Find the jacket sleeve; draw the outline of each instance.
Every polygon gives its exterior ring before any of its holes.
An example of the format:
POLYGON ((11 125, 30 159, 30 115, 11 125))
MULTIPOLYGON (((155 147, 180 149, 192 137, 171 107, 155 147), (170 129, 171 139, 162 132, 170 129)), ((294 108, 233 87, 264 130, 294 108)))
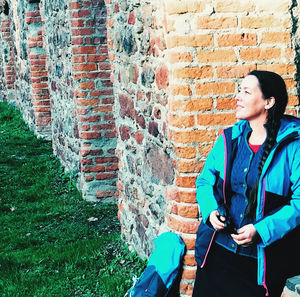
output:
POLYGON ((220 175, 220 169, 225 160, 221 159, 224 157, 224 141, 221 135, 216 141, 215 145, 210 152, 207 158, 203 169, 201 173, 198 177, 196 181, 196 198, 197 202, 200 207, 200 210, 204 223, 206 223, 210 213, 218 207, 217 202, 214 196, 214 186, 216 181, 216 177, 220 175))
POLYGON ((300 140, 293 143, 294 148, 293 153, 289 153, 290 160, 290 175, 291 193, 291 198, 290 203, 280 208, 279 210, 268 216, 267 216, 259 221, 254 225, 262 240, 261 244, 263 247, 267 246, 276 241, 280 239, 290 231, 294 229, 300 225, 300 158, 300 140))

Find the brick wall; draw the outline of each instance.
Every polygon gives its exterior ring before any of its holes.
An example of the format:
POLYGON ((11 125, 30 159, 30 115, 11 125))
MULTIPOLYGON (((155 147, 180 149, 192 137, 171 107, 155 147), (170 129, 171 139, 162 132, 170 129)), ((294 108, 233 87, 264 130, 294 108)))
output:
POLYGON ((201 0, 121 0, 60 0, 46 1, 32 0, 22 1, 2 1, 0 48, 0 100, 6 100, 15 104, 21 109, 25 119, 36 133, 52 139, 54 152, 68 171, 78 174, 78 185, 87 200, 113 201, 118 197, 119 215, 124 239, 143 257, 149 256, 153 248, 153 239, 161 232, 171 230, 181 235, 187 246, 181 285, 181 296, 191 296, 196 268, 194 257, 195 234, 201 217, 195 198, 195 180, 202 168, 208 153, 221 130, 235 122, 235 94, 242 78, 252 69, 265 69, 277 72, 285 79, 289 94, 288 113, 299 115, 298 89, 299 77, 299 2, 290 0, 201 0), (4 11, 5 3, 9 9, 4 11))
POLYGON ((198 218, 198 208, 195 202, 195 180, 202 168, 206 157, 212 146, 217 136, 223 128, 235 122, 235 97, 240 79, 253 69, 265 69, 277 72, 284 77, 290 96, 288 111, 296 115, 298 102, 296 86, 294 79, 297 68, 295 61, 295 36, 292 29, 299 24, 293 15, 289 12, 291 1, 272 1, 272 4, 260 1, 178 1, 165 1, 166 21, 166 42, 168 50, 168 60, 170 72, 170 94, 168 104, 168 135, 174 146, 175 155, 173 160, 175 165, 176 176, 173 188, 167 191, 167 197, 172 205, 172 212, 167 216, 169 227, 182 235, 188 246, 188 250, 185 260, 185 267, 181 286, 182 294, 191 295, 193 280, 195 276, 196 266, 194 259, 194 251, 195 233, 199 223, 198 218))
POLYGON ((45 137, 52 140, 54 153, 59 157, 66 170, 78 176, 78 185, 85 199, 92 200, 115 201, 118 193, 116 186, 118 163, 115 153, 116 141, 115 121, 113 112, 114 100, 112 85, 110 78, 110 66, 106 38, 106 7, 104 1, 73 1, 57 0, 51 1, 29 0, 23 1, 9 0, 1 2, 1 60, 1 80, 3 84, 0 91, 1 99, 14 104, 21 110, 25 120, 38 136, 45 137))
POLYGON ((14 49, 12 37, 11 26, 11 20, 9 16, 10 12, 8 5, 6 1, 1 1, 1 12, 2 10, 1 19, 1 35, 0 39, 1 43, 1 62, 2 72, 1 76, 3 79, 4 84, 0 86, 1 90, 1 93, 3 100, 8 100, 13 101, 14 99, 13 95, 13 91, 15 80, 14 56, 14 49))
POLYGON ((194 183, 216 138, 224 127, 231 125, 235 122, 235 102, 234 97, 242 77, 254 69, 265 69, 277 72, 284 77, 289 93, 288 113, 298 115, 297 79, 298 59, 298 7, 297 3, 288 1, 193 1, 168 0, 164 1, 107 1, 108 13, 108 34, 111 46, 110 52, 116 103, 118 138, 118 154, 120 158, 120 168, 119 183, 120 196, 119 213, 124 236, 141 255, 150 253, 153 236, 166 228, 179 233, 186 243, 188 251, 185 257, 181 288, 181 296, 191 296, 196 268, 194 257, 195 234, 199 223, 199 213, 195 198, 195 188, 194 183), (156 207, 162 211, 157 218, 151 210, 156 207), (157 129, 154 135, 150 133, 153 119, 157 129), (149 144, 155 146, 155 150, 149 148, 149 144), (166 172, 169 179, 163 180, 166 172), (142 123, 139 116, 142 112, 143 118, 142 123), (147 109, 143 106, 146 99, 147 109))

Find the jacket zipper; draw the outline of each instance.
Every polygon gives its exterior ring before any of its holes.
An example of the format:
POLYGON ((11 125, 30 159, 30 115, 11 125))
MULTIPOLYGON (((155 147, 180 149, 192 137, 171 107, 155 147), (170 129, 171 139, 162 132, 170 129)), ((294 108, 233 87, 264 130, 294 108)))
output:
MULTIPOLYGON (((225 188, 226 183, 226 179, 227 161, 227 149, 226 138, 223 130, 222 135, 224 139, 224 174, 223 191, 224 203, 226 203, 225 188)), ((214 239, 216 232, 216 230, 213 234, 211 239, 207 250, 203 261, 201 267, 202 268, 203 268, 206 262, 207 257, 214 239)))

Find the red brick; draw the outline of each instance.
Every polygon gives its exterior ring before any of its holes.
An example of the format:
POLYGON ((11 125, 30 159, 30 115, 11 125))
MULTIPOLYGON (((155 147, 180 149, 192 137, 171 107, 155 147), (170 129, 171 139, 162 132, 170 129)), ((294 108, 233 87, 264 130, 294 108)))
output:
POLYGON ((291 36, 290 33, 282 32, 263 32, 262 34, 261 43, 264 44, 264 43, 273 44, 284 43, 289 44, 291 40, 291 36))
POLYGON ((250 16, 242 17, 241 20, 241 28, 257 29, 264 28, 269 28, 280 27, 284 26, 284 28, 286 28, 290 25, 287 19, 279 18, 278 19, 278 16, 271 15, 267 15, 269 16, 248 17, 250 16))
POLYGON ((190 143, 200 143, 214 141, 216 137, 215 136, 215 131, 213 130, 202 130, 188 131, 184 131, 178 132, 180 131, 174 131, 170 130, 170 136, 173 141, 177 143, 187 144, 190 143))
POLYGON ((135 23, 135 18, 134 11, 131 11, 129 14, 128 20, 128 24, 130 24, 134 25, 135 23))
POLYGON ((202 34, 204 35, 190 36, 177 36, 167 37, 167 46, 168 48, 172 48, 182 46, 192 47, 196 47, 213 46, 213 35, 211 34, 202 34))
POLYGON ((102 174, 97 174, 96 176, 96 180, 101 180, 112 179, 116 178, 116 174, 110 173, 100 173, 102 174))
POLYGON ((81 82, 80 85, 80 89, 94 89, 95 87, 95 83, 93 81, 90 81, 86 82, 81 82))
MULTIPOLYGON (((88 58, 88 62, 102 62, 106 60, 107 59, 106 55, 89 55, 87 56, 88 58)), ((101 67, 100 68, 101 70, 101 67)))
POLYGON ((168 76, 169 71, 167 66, 161 66, 163 67, 158 67, 156 70, 155 78, 158 89, 162 89, 167 88, 167 87, 169 83, 168 76))
POLYGON ((181 62, 191 62, 193 61, 193 57, 192 57, 191 53, 187 52, 169 52, 168 55, 168 59, 171 64, 181 62))
POLYGON ((172 111, 184 111, 188 112, 204 110, 209 110, 213 108, 213 103, 212 99, 208 98, 209 99, 204 98, 203 99, 189 100, 181 101, 177 101, 173 100, 169 102, 169 110, 172 111))
POLYGON ((98 198, 109 197, 118 197, 119 192, 117 191, 97 191, 97 196, 98 198))
POLYGON ((191 78, 195 79, 206 78, 212 78, 213 76, 213 68, 210 66, 201 66, 203 67, 191 68, 178 68, 174 70, 173 69, 173 74, 174 78, 179 78, 184 79, 191 78))
POLYGON ((175 150, 176 155, 182 158, 189 159, 194 159, 196 156, 196 148, 194 147, 174 147, 174 152, 175 150))
POLYGON ((170 91, 171 94, 175 96, 178 95, 187 96, 191 96, 192 92, 191 91, 190 85, 173 85, 169 87, 170 91))
POLYGON ((185 218, 198 218, 199 214, 199 209, 198 205, 193 205, 179 204, 177 205, 178 213, 179 215, 185 218))
POLYGON ((294 75, 297 71, 294 64, 274 64, 276 63, 272 64, 258 65, 257 68, 259 70, 266 70, 275 72, 282 76, 290 75, 294 75))
POLYGON ((220 46, 224 46, 224 47, 228 46, 232 47, 233 46, 252 46, 257 45, 257 38, 256 34, 252 33, 243 33, 239 34, 224 34, 220 35, 217 39, 217 44, 220 46))
POLYGON ((77 64, 73 65, 73 70, 76 71, 93 71, 97 70, 97 64, 93 63, 89 63, 91 64, 77 64))
POLYGON ((167 1, 166 2, 166 12, 171 15, 176 14, 190 13, 194 13, 204 11, 205 7, 205 3, 204 3, 200 1, 193 0, 185 1, 173 0, 169 0, 167 1))
POLYGON ((195 234, 197 230, 199 225, 199 221, 197 220, 184 220, 179 217, 174 217, 169 215, 168 217, 167 215, 168 227, 175 231, 183 232, 184 233, 189 234, 187 233, 195 234))
POLYGON ((176 162, 176 167, 178 171, 178 172, 183 173, 197 173, 201 172, 204 165, 204 162, 202 161, 185 161, 181 160, 176 162))
POLYGON ((233 98, 221 98, 221 97, 216 100, 217 105, 216 106, 218 110, 228 110, 235 109, 236 107, 236 100, 233 98))
POLYGON ((176 181, 175 182, 176 186, 186 188, 195 188, 195 182, 197 177, 193 176, 181 176, 177 175, 176 177, 176 181))
POLYGON ((170 114, 168 117, 168 123, 170 126, 182 128, 187 127, 193 127, 195 124, 195 117, 192 115, 187 115, 183 116, 175 114, 170 114))
POLYGON ((180 284, 180 293, 184 295, 191 296, 192 296, 193 290, 193 286, 192 284, 184 283, 183 280, 180 284))
POLYGON ((192 269, 185 269, 183 270, 182 279, 193 280, 195 279, 196 273, 196 269, 190 270, 192 269))
POLYGON ((233 13, 246 12, 250 12, 254 11, 255 7, 253 3, 249 1, 245 1, 227 0, 218 0, 215 4, 215 11, 218 13, 233 13))
POLYGON ((202 50, 198 51, 197 56, 198 61, 202 63, 206 63, 223 62, 235 62, 237 61, 237 57, 234 51, 235 50, 220 50, 216 49, 212 51, 208 50, 202 50))
POLYGON ((219 67, 217 69, 217 76, 220 78, 242 78, 246 76, 249 72, 256 69, 257 67, 258 66, 254 64, 252 65, 238 65, 219 67))
POLYGON ((72 9, 70 10, 74 9, 78 9, 82 8, 82 5, 80 3, 76 2, 70 2, 69 5, 69 9, 72 9))
POLYGON ((87 167, 83 167, 81 168, 83 172, 103 172, 105 169, 105 167, 101 165, 97 165, 99 166, 87 167))
POLYGON ((240 56, 243 60, 248 61, 261 61, 277 59, 281 58, 281 49, 279 48, 268 48, 264 49, 256 48, 249 48, 245 49, 241 49, 240 52, 240 56))
POLYGON ((205 83, 200 83, 196 84, 196 94, 199 95, 206 95, 225 94, 230 94, 235 92, 236 88, 236 86, 234 82, 209 82, 205 83))
POLYGON ((218 114, 198 114, 197 117, 197 124, 203 126, 226 125, 231 125, 235 123, 236 119, 236 117, 234 113, 220 113, 218 114))
POLYGON ((194 189, 191 193, 191 190, 193 189, 188 189, 188 191, 178 191, 178 196, 179 202, 186 203, 196 203, 196 193, 194 189))
POLYGON ((202 16, 198 18, 197 24, 197 28, 200 29, 221 29, 232 28, 236 28, 238 23, 237 21, 237 17, 220 17, 206 16, 202 16))
POLYGON ((83 46, 81 47, 74 47, 72 50, 74 55, 75 54, 95 54, 96 52, 96 47, 94 46, 83 46))
POLYGON ((81 132, 80 134, 80 138, 85 139, 97 139, 101 138, 101 133, 97 132, 81 132))

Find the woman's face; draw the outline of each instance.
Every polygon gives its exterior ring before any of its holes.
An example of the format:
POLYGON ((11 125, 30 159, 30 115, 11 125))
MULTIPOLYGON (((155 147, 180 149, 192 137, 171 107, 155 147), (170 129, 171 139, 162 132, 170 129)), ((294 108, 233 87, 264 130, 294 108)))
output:
POLYGON ((256 120, 260 120, 264 123, 267 118, 267 110, 265 109, 266 101, 263 96, 262 92, 259 86, 259 82, 257 78, 253 75, 247 75, 243 80, 240 86, 239 92, 236 97, 236 119, 242 119, 250 121, 256 120))

